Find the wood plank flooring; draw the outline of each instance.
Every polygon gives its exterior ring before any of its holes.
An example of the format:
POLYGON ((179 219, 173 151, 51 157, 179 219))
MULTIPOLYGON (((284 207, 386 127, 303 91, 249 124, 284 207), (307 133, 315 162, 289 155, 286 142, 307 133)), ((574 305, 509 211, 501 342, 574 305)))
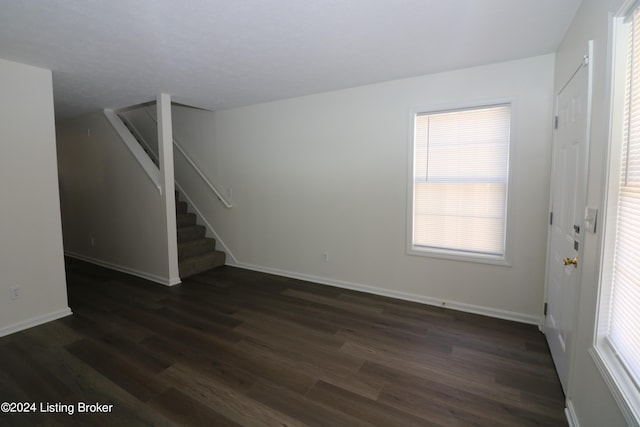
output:
POLYGON ((78 261, 67 260, 68 299, 75 315, 0 339, 0 401, 35 402, 39 410, 30 414, 0 414, 0 425, 198 426, 567 426, 563 412, 564 398, 544 337, 536 327, 228 267, 224 267, 186 279, 181 285, 169 288, 78 261), (114 405, 110 413, 78 413, 78 402, 114 405), (74 408, 74 414, 39 411, 41 403, 74 408))

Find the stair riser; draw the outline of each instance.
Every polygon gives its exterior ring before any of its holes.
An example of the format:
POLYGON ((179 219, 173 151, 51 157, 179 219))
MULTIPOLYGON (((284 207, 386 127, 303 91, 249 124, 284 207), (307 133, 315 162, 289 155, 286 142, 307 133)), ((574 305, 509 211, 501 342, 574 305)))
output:
POLYGON ((196 215, 192 213, 180 213, 182 214, 177 214, 176 218, 177 228, 194 225, 196 224, 196 215))
POLYGON ((177 201, 176 204, 176 213, 187 213, 187 203, 182 201, 177 201))
POLYGON ((177 239, 178 243, 186 242, 189 241, 203 238, 205 235, 205 228, 202 226, 192 226, 190 227, 185 227, 177 229, 177 239))
POLYGON ((192 258, 179 263, 179 269, 180 277, 183 278, 203 272, 220 266, 224 265, 226 257, 225 252, 216 251, 205 257, 192 258))
POLYGON ((201 255, 205 253, 215 251, 215 240, 211 239, 202 239, 194 242, 195 243, 186 245, 184 244, 178 246, 178 257, 180 261, 190 257, 201 255))

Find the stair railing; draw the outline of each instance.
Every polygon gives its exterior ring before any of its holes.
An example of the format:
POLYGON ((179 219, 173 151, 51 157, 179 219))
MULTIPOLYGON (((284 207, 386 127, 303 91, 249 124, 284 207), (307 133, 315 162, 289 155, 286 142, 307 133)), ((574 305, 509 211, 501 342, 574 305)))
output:
MULTIPOLYGON (((227 208, 231 208, 232 206, 222 195, 218 190, 203 173, 197 165, 193 161, 188 154, 184 151, 180 145, 179 141, 174 137, 173 140, 173 144, 196 172, 200 177, 203 181, 223 204, 227 208)), ((145 108, 146 113, 157 123, 157 118, 148 110, 150 109, 145 108)))
POLYGON ((159 167, 159 161, 158 157, 155 153, 151 147, 149 143, 142 135, 134 125, 123 115, 119 113, 116 113, 117 115, 124 124, 126 128, 130 131, 133 136, 141 146, 146 154, 148 155, 156 166, 159 167))
POLYGON ((160 177, 158 167, 144 150, 143 148, 116 112, 110 109, 103 109, 104 114, 125 145, 130 151, 142 167, 146 174, 155 186, 159 193, 162 193, 162 188, 160 182, 160 177))

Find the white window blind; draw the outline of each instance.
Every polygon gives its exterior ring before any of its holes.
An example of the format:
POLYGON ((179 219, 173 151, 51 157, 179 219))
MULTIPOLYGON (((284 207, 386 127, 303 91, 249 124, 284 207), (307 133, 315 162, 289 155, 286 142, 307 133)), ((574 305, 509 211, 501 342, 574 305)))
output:
POLYGON ((510 105, 504 104, 467 109, 416 114, 414 125, 414 157, 413 246, 503 257, 505 252, 506 215, 511 113, 510 105))
POLYGON ((637 387, 640 382, 640 27, 640 9, 636 9, 632 16, 630 37, 627 54, 626 86, 623 136, 621 157, 615 237, 615 249, 613 259, 611 295, 608 331, 608 341, 634 381, 637 387))

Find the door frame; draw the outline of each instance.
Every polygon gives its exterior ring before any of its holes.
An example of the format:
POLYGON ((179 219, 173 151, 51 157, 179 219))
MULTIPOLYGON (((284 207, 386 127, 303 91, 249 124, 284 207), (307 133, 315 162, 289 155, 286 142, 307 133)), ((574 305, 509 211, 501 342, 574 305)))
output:
MULTIPOLYGON (((558 115, 560 94, 582 67, 587 66, 587 96, 585 142, 585 157, 583 165, 584 177, 582 187, 576 190, 582 192, 585 210, 587 205, 590 151, 593 81, 593 40, 589 40, 581 62, 574 72, 554 95, 554 123, 558 115)), ((555 188, 554 179, 557 160, 555 155, 556 133, 554 124, 551 155, 552 155, 549 199, 547 222, 547 238, 545 268, 544 296, 539 328, 546 336, 547 332, 547 318, 544 312, 549 296, 549 256, 551 252, 551 226, 550 222, 553 209, 553 196, 555 188)), ((574 332, 570 338, 568 360, 569 366, 565 399, 569 400, 573 393, 574 353, 576 341, 575 327, 579 316, 579 303, 581 295, 582 271, 583 263, 579 262, 576 274, 576 286, 573 315, 574 332)), ((587 231, 584 226, 584 214, 579 223, 582 231, 578 251, 578 260, 583 261, 584 237, 587 231)))

